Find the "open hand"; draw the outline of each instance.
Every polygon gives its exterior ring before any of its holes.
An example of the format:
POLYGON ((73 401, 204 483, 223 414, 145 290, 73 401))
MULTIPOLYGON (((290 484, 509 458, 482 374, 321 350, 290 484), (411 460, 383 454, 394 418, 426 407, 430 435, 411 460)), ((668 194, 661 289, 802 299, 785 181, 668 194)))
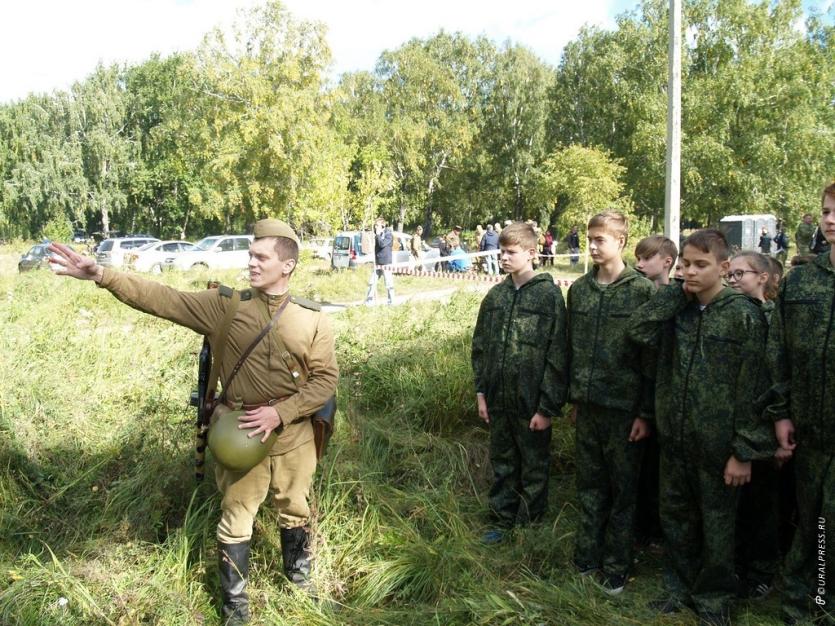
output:
POLYGON ((265 443, 273 431, 277 429, 282 425, 282 421, 275 406, 262 406, 254 409, 246 410, 244 415, 239 416, 239 429, 254 429, 247 436, 251 438, 261 433, 264 433, 260 443, 265 443))
POLYGON ((51 253, 50 262, 61 266, 60 269, 53 270, 57 274, 70 276, 82 280, 93 280, 98 283, 102 280, 103 268, 96 263, 95 259, 83 256, 79 254, 64 244, 56 243, 50 243, 48 249, 51 253))

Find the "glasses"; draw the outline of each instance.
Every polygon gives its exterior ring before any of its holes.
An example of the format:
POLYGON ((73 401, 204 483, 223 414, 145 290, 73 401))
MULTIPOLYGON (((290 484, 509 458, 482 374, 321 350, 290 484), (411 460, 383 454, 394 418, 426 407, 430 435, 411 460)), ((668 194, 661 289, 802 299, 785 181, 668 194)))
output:
POLYGON ((752 270, 743 270, 739 269, 734 271, 729 271, 727 274, 727 279, 737 281, 741 280, 747 272, 748 273, 759 274, 759 272, 752 270))

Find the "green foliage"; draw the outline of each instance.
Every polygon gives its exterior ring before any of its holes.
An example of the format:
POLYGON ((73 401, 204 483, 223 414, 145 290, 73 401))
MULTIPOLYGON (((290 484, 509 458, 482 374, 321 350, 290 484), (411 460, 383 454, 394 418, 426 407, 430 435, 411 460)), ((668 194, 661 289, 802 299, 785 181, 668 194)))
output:
POLYGON ((52 219, 45 224, 42 231, 42 237, 51 241, 66 242, 71 241, 73 233, 72 224, 63 215, 52 219))
POLYGON ((578 146, 571 146, 554 153, 545 160, 536 176, 536 197, 544 206, 555 207, 549 223, 557 223, 564 233, 573 226, 584 228, 591 216, 606 209, 617 208, 629 214, 629 203, 623 196, 624 186, 621 180, 626 169, 608 156, 604 151, 578 146))
MULTIPOLYGON (((282 216, 303 232, 316 234, 365 224, 379 213, 403 229, 422 223, 429 238, 432 229, 532 217, 544 226, 562 220, 568 204, 553 197, 553 155, 573 147, 598 150, 623 169, 616 176, 622 187, 610 199, 629 207, 655 231, 660 228, 664 196, 667 88, 668 2, 646 0, 618 17, 614 29, 585 28, 565 47, 559 67, 549 67, 523 46, 443 31, 382 52, 373 71, 346 74, 333 86, 325 79, 331 58, 323 25, 294 18, 279 1, 269 0, 240 16, 230 36, 213 30, 196 50, 147 60, 131 67, 100 66, 69 90, 0 105, 0 236, 36 238, 50 219, 63 218, 90 231, 149 231, 159 236, 198 238, 209 233, 243 231, 260 216, 282 216)), ((771 212, 791 222, 816 205, 820 190, 835 172, 833 26, 812 11, 804 22, 802 0, 688 0, 684 3, 682 191, 683 222, 714 223, 726 213, 771 212)))

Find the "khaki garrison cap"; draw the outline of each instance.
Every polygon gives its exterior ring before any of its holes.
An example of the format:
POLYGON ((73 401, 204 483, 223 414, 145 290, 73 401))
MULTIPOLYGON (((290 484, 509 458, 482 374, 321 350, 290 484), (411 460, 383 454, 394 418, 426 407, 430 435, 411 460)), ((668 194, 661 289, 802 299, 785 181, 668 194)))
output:
POLYGON ((255 223, 253 235, 255 239, 263 237, 284 237, 292 240, 299 244, 299 240, 296 234, 293 230, 286 222, 276 219, 262 219, 255 223))

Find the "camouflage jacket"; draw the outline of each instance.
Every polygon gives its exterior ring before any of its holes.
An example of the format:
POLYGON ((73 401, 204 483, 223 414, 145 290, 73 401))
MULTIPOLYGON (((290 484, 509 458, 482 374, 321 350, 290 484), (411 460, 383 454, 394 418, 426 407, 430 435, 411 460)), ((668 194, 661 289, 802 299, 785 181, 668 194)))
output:
POLYGON ((754 402, 768 385, 762 355, 768 329, 761 309, 752 299, 726 287, 702 310, 697 300, 688 299, 680 282, 659 289, 654 298, 637 310, 630 322, 629 334, 637 343, 657 349, 655 381, 655 416, 660 445, 679 450, 694 445, 706 466, 721 470, 731 455, 743 462, 772 456, 777 446, 772 429, 755 411, 754 402))
POLYGON ((768 338, 767 358, 772 386, 765 416, 770 421, 791 418, 796 428, 795 438, 800 445, 831 452, 835 447, 835 271, 827 254, 817 256, 813 262, 793 269, 787 273, 782 283, 776 301, 768 338))
POLYGON ((760 303, 760 306, 765 318, 766 323, 770 325, 775 305, 773 300, 767 300, 760 303))
POLYGON ((474 332, 471 352, 476 392, 484 394, 488 408, 532 418, 537 411, 547 417, 557 416, 566 400, 566 365, 565 306, 562 294, 548 273, 537 274, 517 290, 510 277, 490 290, 481 304, 474 332))
POLYGON ((795 241, 797 248, 796 253, 801 255, 810 254, 812 241, 816 228, 815 223, 807 224, 801 221, 798 225, 795 234, 795 241))
POLYGON ((596 279, 598 267, 594 268, 571 285, 567 296, 569 359, 569 401, 575 403, 591 403, 599 406, 632 412, 645 418, 652 418, 652 383, 641 372, 642 348, 628 339, 627 332, 628 320, 637 308, 649 300, 655 291, 654 284, 628 265, 618 278, 610 285, 600 285, 596 279))

